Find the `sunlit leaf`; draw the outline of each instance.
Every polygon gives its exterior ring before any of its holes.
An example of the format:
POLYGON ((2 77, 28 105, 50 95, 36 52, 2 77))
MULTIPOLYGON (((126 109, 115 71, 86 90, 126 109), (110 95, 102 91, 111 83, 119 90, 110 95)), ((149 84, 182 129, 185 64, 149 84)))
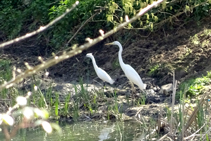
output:
POLYGON ((149 20, 149 15, 150 14, 146 13, 146 19, 149 20))
POLYGON ((51 127, 56 130, 59 134, 62 134, 62 130, 59 125, 55 123, 51 123, 51 127))
POLYGON ((42 124, 43 129, 48 133, 51 133, 52 132, 52 128, 49 122, 45 121, 43 121, 42 124))
POLYGON ((150 29, 153 30, 153 23, 151 21, 150 25, 150 29))
POLYGON ((120 22, 123 22, 123 18, 121 16, 120 18, 120 22))
POLYGON ((190 8, 187 4, 185 7, 185 12, 190 11, 190 8))
POLYGON ((3 122, 11 126, 14 124, 14 119, 10 116, 6 114, 3 114, 2 116, 1 114, 3 122))
POLYGON ((27 104, 27 100, 26 97, 20 96, 19 95, 16 99, 17 104, 21 106, 25 106, 27 104))
POLYGON ((158 17, 156 16, 154 16, 154 21, 157 22, 158 21, 158 17))
POLYGON ((152 19, 154 17, 154 13, 151 13, 152 19))
POLYGON ((166 0, 164 0, 162 3, 162 9, 164 10, 166 7, 166 0))
POLYGON ((135 16, 136 14, 136 10, 134 8, 133 13, 135 16))
POLYGON ((44 109, 41 110, 37 108, 34 109, 35 114, 37 117, 41 117, 41 118, 45 119, 49 118, 49 113, 44 109))
POLYGON ((140 22, 140 26, 143 26, 143 22, 141 20, 140 22))
POLYGON ((34 117, 34 115, 33 108, 27 107, 26 106, 23 110, 23 114, 26 119, 30 119, 34 117))

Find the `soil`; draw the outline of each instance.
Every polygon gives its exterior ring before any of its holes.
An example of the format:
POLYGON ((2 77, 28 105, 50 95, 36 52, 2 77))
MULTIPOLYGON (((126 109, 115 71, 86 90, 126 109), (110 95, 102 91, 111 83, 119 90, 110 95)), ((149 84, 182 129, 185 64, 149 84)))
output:
MULTIPOLYGON (((89 58, 85 57, 87 53, 93 53, 97 62, 98 66, 107 71, 109 75, 117 81, 112 85, 106 84, 108 91, 112 91, 117 90, 118 98, 124 95, 130 94, 130 86, 126 77, 118 64, 118 60, 117 56, 118 48, 113 46, 106 46, 103 44, 117 40, 119 40, 123 46, 123 58, 124 62, 131 65, 139 74, 143 80, 143 82, 148 84, 147 89, 153 89, 155 92, 151 98, 147 97, 146 104, 153 104, 148 107, 148 112, 144 108, 144 114, 148 114, 148 116, 157 116, 159 111, 156 104, 162 104, 169 99, 169 95, 163 95, 158 92, 161 86, 165 84, 172 83, 173 71, 175 69, 176 79, 180 82, 192 77, 194 77, 205 74, 211 67, 211 33, 207 35, 204 33, 204 29, 210 29, 211 27, 210 22, 211 18, 209 17, 202 20, 201 21, 200 25, 192 21, 184 25, 176 26, 172 29, 164 28, 155 32, 148 34, 148 32, 130 30, 123 30, 78 55, 60 63, 48 69, 49 75, 44 82, 48 85, 53 81, 55 85, 54 90, 62 93, 59 95, 64 95, 73 88, 72 84, 79 84, 81 77, 84 84, 89 84, 93 87, 102 88, 102 81, 97 78, 89 58), (153 109, 152 114, 149 111, 153 109), (199 43, 195 42, 193 41, 198 41, 199 43)), ((39 64, 38 56, 42 56, 45 60, 51 56, 52 48, 43 45, 42 41, 38 42, 34 40, 35 37, 26 41, 22 41, 17 44, 4 48, 1 52, 1 58, 9 58, 15 66, 23 70, 25 69, 24 62, 28 62, 32 66, 39 64)), ((131 114, 131 106, 125 105, 123 112, 130 117, 136 115, 138 110, 135 113, 131 114)), ((139 96, 140 91, 136 88, 138 94, 135 96, 139 96)), ((32 84, 25 84, 24 87, 25 87, 32 84)), ((30 88, 26 88, 27 91, 30 88)))

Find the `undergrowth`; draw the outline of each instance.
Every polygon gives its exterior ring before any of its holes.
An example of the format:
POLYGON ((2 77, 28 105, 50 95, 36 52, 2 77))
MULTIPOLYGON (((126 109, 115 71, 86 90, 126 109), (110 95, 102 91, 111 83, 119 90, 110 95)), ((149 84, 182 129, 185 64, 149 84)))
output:
POLYGON ((201 94, 202 94, 204 87, 211 84, 211 71, 209 71, 208 70, 207 75, 201 77, 193 78, 192 78, 181 83, 179 87, 179 90, 181 90, 185 92, 186 92, 186 96, 191 98, 191 97, 200 95, 201 94))

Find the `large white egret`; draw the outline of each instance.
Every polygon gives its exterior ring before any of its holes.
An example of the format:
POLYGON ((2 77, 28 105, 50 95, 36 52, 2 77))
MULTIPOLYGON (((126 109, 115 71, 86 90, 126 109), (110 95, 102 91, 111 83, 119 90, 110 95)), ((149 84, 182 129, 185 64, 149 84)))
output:
POLYGON ((88 53, 87 55, 86 53, 86 57, 88 57, 92 59, 92 62, 96 73, 98 77, 104 81, 109 83, 112 84, 114 83, 114 80, 102 69, 97 66, 94 56, 93 57, 92 53, 88 53))
POLYGON ((132 86, 133 91, 134 91, 134 87, 133 83, 137 85, 139 88, 139 90, 140 88, 143 92, 145 88, 146 90, 146 84, 144 84, 141 78, 137 72, 136 72, 134 68, 133 68, 129 65, 124 63, 122 58, 122 54, 123 48, 121 44, 117 41, 115 41, 111 43, 107 43, 106 45, 117 45, 119 48, 118 57, 120 65, 126 76, 129 80, 132 86))

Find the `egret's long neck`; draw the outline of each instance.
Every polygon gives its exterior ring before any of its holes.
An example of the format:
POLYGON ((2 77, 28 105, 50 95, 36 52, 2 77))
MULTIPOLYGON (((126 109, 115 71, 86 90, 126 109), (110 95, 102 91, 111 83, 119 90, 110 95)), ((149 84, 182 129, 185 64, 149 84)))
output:
POLYGON ((122 44, 118 44, 119 48, 118 56, 120 65, 122 67, 125 65, 122 58, 122 53, 123 49, 121 45, 122 44))
POLYGON ((93 60, 92 61, 95 71, 98 67, 96 63, 95 58, 92 56, 89 57, 93 60))

